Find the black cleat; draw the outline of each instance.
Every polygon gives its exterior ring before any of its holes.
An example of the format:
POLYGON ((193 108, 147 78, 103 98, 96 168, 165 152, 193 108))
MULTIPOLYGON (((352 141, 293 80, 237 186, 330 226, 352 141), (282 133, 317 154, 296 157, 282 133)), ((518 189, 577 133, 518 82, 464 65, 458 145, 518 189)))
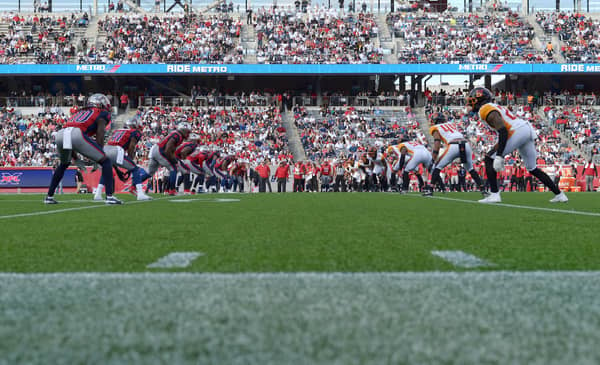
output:
POLYGON ((107 196, 106 199, 105 203, 111 205, 118 205, 122 204, 122 201, 113 196, 107 196))
POLYGON ((52 197, 48 196, 44 199, 44 203, 47 204, 58 204, 58 202, 52 197))

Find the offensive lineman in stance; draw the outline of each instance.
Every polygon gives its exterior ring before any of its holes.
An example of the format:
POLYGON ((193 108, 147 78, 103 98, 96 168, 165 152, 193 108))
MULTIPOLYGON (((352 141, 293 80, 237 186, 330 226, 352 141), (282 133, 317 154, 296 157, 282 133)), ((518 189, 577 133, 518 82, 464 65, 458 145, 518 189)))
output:
POLYGON ((44 203, 49 204, 55 204, 59 203, 53 197, 56 189, 71 161, 76 152, 102 165, 102 176, 106 184, 106 204, 123 204, 120 200, 112 196, 114 189, 114 180, 112 170, 112 163, 103 150, 105 132, 111 121, 111 105, 109 99, 103 94, 95 93, 88 98, 87 107, 76 112, 65 125, 65 128, 59 131, 56 136, 57 151, 60 157, 60 164, 55 170, 44 203))
POLYGON ((419 188, 423 189, 423 180, 417 169, 421 163, 426 169, 430 166, 432 158, 430 153, 425 146, 413 141, 407 141, 394 146, 389 146, 387 150, 387 154, 396 156, 398 158, 392 168, 394 172, 404 169, 402 177, 403 181, 402 186, 402 193, 407 192, 408 190, 410 179, 409 172, 415 172, 419 183, 419 188))
POLYGON ((433 188, 440 178, 440 174, 441 170, 459 157, 461 162, 472 177, 481 192, 484 193, 483 183, 479 175, 473 167, 472 154, 472 150, 469 143, 458 129, 455 123, 447 121, 445 116, 441 113, 434 113, 431 118, 431 126, 429 130, 434 139, 434 143, 432 151, 433 164, 430 185, 426 190, 428 190, 422 195, 429 196, 433 195, 433 188), (446 148, 441 157, 439 153, 443 141, 446 148))
POLYGON ((501 201, 497 183, 497 172, 504 170, 505 156, 518 149, 520 155, 528 171, 550 189, 556 195, 549 202, 567 202, 568 198, 554 183, 547 174, 537 167, 536 162, 537 154, 534 143, 535 131, 529 122, 515 116, 507 109, 492 102, 494 96, 488 89, 481 87, 475 87, 469 94, 467 98, 467 106, 471 108, 473 112, 478 113, 480 118, 491 128, 498 133, 498 141, 491 151, 486 154, 485 159, 486 172, 490 186, 491 194, 478 202, 485 203, 497 203, 501 201))
POLYGON ((175 189, 178 166, 180 163, 175 156, 175 152, 178 146, 181 145, 190 133, 191 125, 186 122, 180 122, 178 125, 176 130, 172 131, 158 143, 153 146, 152 147, 149 153, 149 162, 147 172, 141 174, 141 182, 143 182, 152 176, 158 170, 159 166, 165 167, 170 171, 169 180, 169 187, 171 196, 175 194, 175 189))
MULTIPOLYGON (((137 200, 151 200, 151 198, 143 192, 141 181, 141 174, 145 172, 134 162, 135 158, 136 146, 142 135, 138 129, 139 126, 137 120, 133 119, 126 122, 125 128, 114 131, 108 141, 106 146, 104 146, 104 151, 107 156, 115 166, 125 169, 131 176, 133 188, 135 188, 137 195, 137 200)), ((93 200, 102 200, 102 192, 104 185, 104 178, 102 175, 93 200)))

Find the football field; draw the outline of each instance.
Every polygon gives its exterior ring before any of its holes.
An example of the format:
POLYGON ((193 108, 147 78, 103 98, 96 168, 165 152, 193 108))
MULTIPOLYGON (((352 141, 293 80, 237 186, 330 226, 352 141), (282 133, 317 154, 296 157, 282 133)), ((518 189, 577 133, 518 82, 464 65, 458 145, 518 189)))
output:
POLYGON ((0 364, 36 363, 251 364, 534 364, 600 364, 600 227, 600 193, 570 193, 568 204, 550 205, 551 193, 506 193, 501 204, 479 205, 477 193, 454 193, 425 198, 417 194, 365 193, 327 194, 210 194, 167 198, 160 196, 149 202, 136 202, 126 195, 123 207, 91 202, 91 195, 57 195, 60 205, 42 205, 43 195, 0 195, 0 364))

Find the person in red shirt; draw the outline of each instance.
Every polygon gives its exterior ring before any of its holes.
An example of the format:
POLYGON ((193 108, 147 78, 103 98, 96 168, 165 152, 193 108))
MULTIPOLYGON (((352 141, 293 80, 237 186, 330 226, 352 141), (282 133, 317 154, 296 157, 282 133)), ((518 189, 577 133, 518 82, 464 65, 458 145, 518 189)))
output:
POLYGON ((333 172, 333 168, 330 164, 329 161, 325 160, 322 164, 320 169, 321 177, 321 191, 324 192, 322 191, 328 192, 330 189, 330 185, 332 181, 333 172))
POLYGON ((305 166, 303 165, 301 161, 299 161, 295 163, 293 170, 294 181, 293 188, 293 192, 303 192, 304 190, 304 176, 306 172, 305 166))
POLYGON ((270 168, 268 164, 266 158, 262 163, 258 165, 255 169, 259 176, 259 193, 265 193, 266 191, 266 186, 268 181, 270 177, 270 168))
POLYGON ((286 190, 287 180, 288 180, 290 171, 290 166, 285 162, 287 161, 281 161, 275 172, 275 176, 277 180, 277 192, 279 193, 284 192, 285 194, 286 190))
POLYGON ((590 158, 586 164, 584 166, 584 174, 586 182, 586 191, 589 192, 593 191, 593 183, 594 177, 597 177, 597 169, 591 158, 590 158))

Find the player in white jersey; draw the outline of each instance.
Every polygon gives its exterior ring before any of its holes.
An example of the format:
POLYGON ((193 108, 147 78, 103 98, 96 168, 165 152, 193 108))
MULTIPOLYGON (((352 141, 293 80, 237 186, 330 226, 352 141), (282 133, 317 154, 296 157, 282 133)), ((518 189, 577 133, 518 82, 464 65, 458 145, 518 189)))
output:
POLYGON ((388 164, 385 158, 385 154, 380 151, 375 147, 369 147, 367 154, 367 157, 370 163, 372 171, 373 177, 372 183, 375 187, 379 187, 383 191, 387 191, 389 182, 391 178, 391 168, 388 164))
POLYGON ((537 167, 536 162, 537 154, 534 143, 535 133, 532 126, 526 121, 513 115, 509 110, 492 102, 494 97, 488 89, 481 87, 476 87, 469 94, 467 98, 467 105, 474 112, 478 113, 481 119, 498 134, 498 142, 486 156, 485 161, 486 170, 491 193, 488 197, 478 201, 484 203, 493 203, 502 202, 498 189, 496 173, 504 170, 504 157, 514 151, 518 150, 527 170, 551 190, 556 196, 549 202, 567 202, 568 198, 554 183, 547 174, 537 167))
POLYGON ((423 195, 430 196, 433 194, 433 186, 440 181, 440 174, 441 170, 458 158, 464 166, 471 176, 481 192, 484 193, 483 184, 479 175, 473 167, 472 154, 471 146, 454 122, 448 122, 445 116, 441 113, 434 113, 431 117, 430 121, 432 125, 429 130, 434 139, 434 143, 432 151, 433 164, 430 184, 423 195), (445 149, 441 155, 439 155, 442 143, 445 145, 445 149))
POLYGON ((422 189, 424 184, 421 176, 418 170, 419 165, 423 165, 427 169, 429 168, 432 158, 431 154, 425 146, 413 141, 406 141, 394 146, 389 146, 387 150, 387 155, 395 155, 397 158, 392 168, 394 172, 404 169, 402 177, 403 181, 401 193, 408 191, 410 179, 409 173, 413 171, 416 175, 419 182, 419 189, 422 189))

